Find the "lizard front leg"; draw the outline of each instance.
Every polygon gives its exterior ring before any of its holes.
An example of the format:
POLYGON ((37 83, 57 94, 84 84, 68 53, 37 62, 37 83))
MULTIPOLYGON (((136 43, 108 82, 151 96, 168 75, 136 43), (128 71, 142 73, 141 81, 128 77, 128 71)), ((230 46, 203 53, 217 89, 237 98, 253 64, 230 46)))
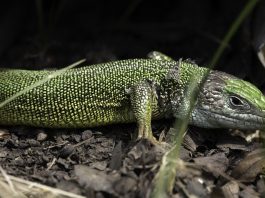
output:
POLYGON ((152 107, 154 107, 157 101, 156 92, 152 83, 147 81, 143 81, 133 86, 130 90, 130 95, 132 110, 137 122, 138 128, 138 139, 140 139, 144 138, 149 140, 153 143, 157 143, 157 141, 153 136, 151 127, 152 113, 152 107))

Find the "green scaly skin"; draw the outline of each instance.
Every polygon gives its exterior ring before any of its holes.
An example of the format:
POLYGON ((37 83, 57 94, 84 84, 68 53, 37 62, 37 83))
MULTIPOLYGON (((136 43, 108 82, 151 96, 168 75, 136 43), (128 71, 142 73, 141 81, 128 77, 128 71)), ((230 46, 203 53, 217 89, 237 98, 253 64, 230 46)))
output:
MULTIPOLYGON (((0 109, 0 125, 24 125, 40 127, 61 128, 93 127, 117 123, 123 123, 138 122, 138 137, 154 140, 151 131, 151 119, 158 119, 166 117, 182 117, 185 93, 193 75, 198 87, 209 70, 188 61, 175 61, 157 52, 153 52, 150 56, 153 59, 138 59, 124 60, 106 63, 68 70, 67 72, 23 94, 0 109)), ((190 119, 190 123, 201 127, 214 128, 264 129, 265 124, 265 97, 254 85, 227 74, 213 70, 209 72, 207 79, 199 93, 190 119)), ((6 70, 1 70, 0 75, 0 102, 49 75, 53 71, 6 70)))

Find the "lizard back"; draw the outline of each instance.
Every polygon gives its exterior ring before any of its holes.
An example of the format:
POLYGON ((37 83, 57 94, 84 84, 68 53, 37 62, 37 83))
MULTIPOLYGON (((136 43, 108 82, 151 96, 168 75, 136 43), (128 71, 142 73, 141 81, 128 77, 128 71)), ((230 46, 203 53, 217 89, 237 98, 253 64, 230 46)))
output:
MULTIPOLYGON (((122 122, 134 122, 134 117, 130 108, 130 103, 128 94, 126 94, 126 90, 138 82, 148 79, 153 81, 159 84, 165 77, 170 69, 176 65, 176 61, 166 61, 147 59, 132 59, 99 64, 69 70, 63 74, 54 78, 43 84, 23 94, 0 109, 0 124, 9 125, 24 125, 50 127, 90 127, 122 122)), ((22 70, 2 70, 0 73, 0 100, 1 102, 18 92, 42 79, 53 72, 45 70, 40 71, 22 70)))

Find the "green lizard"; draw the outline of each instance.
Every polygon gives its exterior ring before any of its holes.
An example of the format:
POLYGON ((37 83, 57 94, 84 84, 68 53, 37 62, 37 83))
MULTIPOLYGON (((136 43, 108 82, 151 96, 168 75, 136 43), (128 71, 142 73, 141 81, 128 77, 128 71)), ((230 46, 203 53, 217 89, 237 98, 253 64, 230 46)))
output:
MULTIPOLYGON (((138 138, 146 138, 154 141, 151 129, 151 120, 167 117, 182 117, 186 91, 192 76, 194 76, 198 87, 208 73, 207 79, 201 88, 190 118, 190 124, 207 128, 263 129, 265 125, 265 96, 253 85, 228 74, 198 66, 190 61, 175 61, 160 53, 154 52, 150 54, 151 59, 138 59, 124 60, 88 66, 69 70, 65 73, 23 94, 0 109, 0 125, 24 125, 40 127, 63 128, 90 127, 119 123, 137 122, 138 126, 138 138)), ((41 70, 43 71, 15 70, 8 69, 0 71, 0 102, 49 75, 53 71, 41 70)))

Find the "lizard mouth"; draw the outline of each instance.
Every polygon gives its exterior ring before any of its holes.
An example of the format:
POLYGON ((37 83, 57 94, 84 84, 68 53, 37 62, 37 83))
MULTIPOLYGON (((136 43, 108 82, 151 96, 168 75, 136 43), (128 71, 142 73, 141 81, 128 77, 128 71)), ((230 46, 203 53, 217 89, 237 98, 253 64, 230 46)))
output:
POLYGON ((215 124, 217 129, 218 127, 225 128, 229 128, 248 129, 255 129, 253 130, 261 129, 265 129, 265 114, 264 112, 264 116, 253 114, 247 113, 249 114, 236 114, 239 116, 228 114, 224 115, 218 112, 212 111, 208 111, 204 109, 199 109, 197 110, 201 112, 208 122, 211 122, 214 127, 215 124))

